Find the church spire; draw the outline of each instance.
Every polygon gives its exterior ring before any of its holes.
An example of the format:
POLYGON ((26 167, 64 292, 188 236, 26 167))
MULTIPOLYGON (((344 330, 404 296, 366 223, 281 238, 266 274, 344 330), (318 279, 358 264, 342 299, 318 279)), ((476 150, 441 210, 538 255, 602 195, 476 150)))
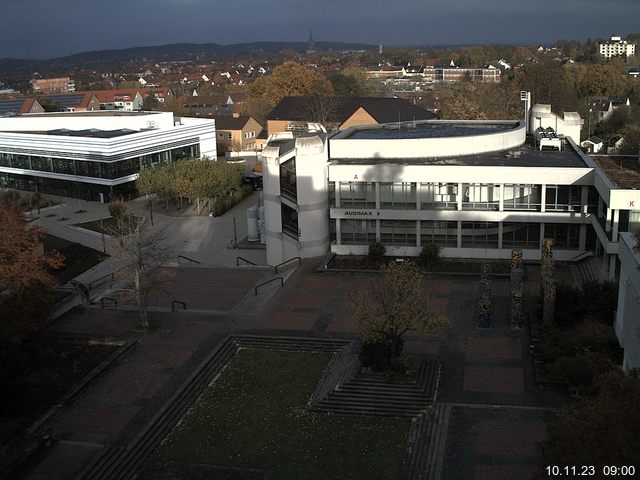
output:
POLYGON ((316 53, 315 46, 315 44, 312 33, 312 30, 310 30, 309 38, 306 53, 309 54, 316 53))

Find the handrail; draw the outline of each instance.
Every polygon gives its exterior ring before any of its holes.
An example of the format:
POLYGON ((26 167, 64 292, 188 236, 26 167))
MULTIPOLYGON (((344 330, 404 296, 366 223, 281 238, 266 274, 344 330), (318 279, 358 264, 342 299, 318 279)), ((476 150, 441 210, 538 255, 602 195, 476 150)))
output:
POLYGON ((280 286, 282 287, 284 283, 284 281, 283 277, 275 277, 254 287, 254 291, 256 296, 258 295, 258 288, 268 284, 274 281, 280 280, 281 285, 280 286))
POLYGON ((593 256, 593 252, 589 250, 588 250, 577 255, 569 260, 569 263, 577 263, 583 260, 592 256, 593 256))
POLYGON ((178 255, 178 259, 182 258, 183 259, 187 260, 192 263, 200 264, 202 263, 198 261, 190 258, 183 255, 178 255))
POLYGON ((239 256, 237 256, 236 259, 236 266, 239 266, 240 259, 248 264, 253 265, 257 265, 257 264, 251 261, 239 256))
POLYGON ((294 260, 296 260, 298 261, 298 265, 301 265, 301 257, 297 256, 299 257, 294 257, 279 264, 274 267, 274 273, 278 274, 278 268, 294 260))
POLYGON ((91 291, 97 284, 101 284, 106 279, 110 277, 111 281, 110 288, 112 287, 112 283, 115 278, 115 275, 127 269, 131 268, 131 265, 127 265, 115 271, 98 278, 92 281, 88 284, 89 291, 91 291))
POLYGON ((171 308, 174 313, 176 310, 176 304, 177 304, 183 307, 181 308, 186 311, 187 310, 187 306, 185 302, 180 301, 176 300, 173 300, 171 303, 171 308))
POLYGON ((100 299, 101 310, 105 308, 105 301, 107 301, 111 303, 112 304, 108 306, 118 307, 118 300, 113 298, 108 297, 104 297, 100 299))

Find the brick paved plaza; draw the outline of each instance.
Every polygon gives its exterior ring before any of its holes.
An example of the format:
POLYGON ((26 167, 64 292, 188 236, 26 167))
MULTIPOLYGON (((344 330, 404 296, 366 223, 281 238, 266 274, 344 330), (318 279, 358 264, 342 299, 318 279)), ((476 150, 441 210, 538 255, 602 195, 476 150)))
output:
MULTIPOLYGON (((322 275, 315 272, 318 261, 306 261, 271 298, 252 310, 234 313, 238 307, 253 296, 253 286, 267 275, 267 270, 258 268, 228 268, 180 267, 167 270, 166 292, 153 297, 154 305, 163 306, 168 298, 181 300, 197 311, 172 312, 166 307, 152 310, 149 317, 157 329, 149 334, 132 333, 131 329, 138 321, 132 310, 102 310, 94 306, 75 311, 60 319, 53 328, 60 332, 100 335, 136 341, 133 345, 71 402, 63 407, 42 426, 39 432, 50 432, 58 441, 37 462, 26 478, 35 479, 75 478, 106 447, 124 448, 147 424, 211 350, 229 333, 238 332, 356 339, 346 296, 363 288, 369 288, 377 277, 369 275, 322 275)), ((535 389, 532 381, 527 333, 510 329, 508 318, 509 278, 492 278, 493 323, 490 329, 478 329, 477 324, 478 279, 466 276, 431 276, 424 281, 424 292, 432 296, 434 308, 448 315, 453 324, 451 329, 432 337, 406 336, 406 352, 432 356, 443 362, 439 399, 452 405, 444 451, 443 479, 522 479, 530 477, 536 466, 536 443, 544 438, 546 425, 554 416, 554 409, 563 406, 563 397, 535 389)), ((537 294, 537 269, 527 267, 526 292, 537 294)), ((525 299, 527 307, 531 304, 531 296, 525 299)))

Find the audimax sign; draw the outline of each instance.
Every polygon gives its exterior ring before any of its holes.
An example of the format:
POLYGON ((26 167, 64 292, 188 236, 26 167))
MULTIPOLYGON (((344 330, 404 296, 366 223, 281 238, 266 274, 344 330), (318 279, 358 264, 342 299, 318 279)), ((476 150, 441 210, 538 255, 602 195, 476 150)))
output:
POLYGON ((379 216, 380 212, 376 210, 375 211, 371 210, 347 210, 345 211, 344 212, 344 216, 360 217, 379 216))

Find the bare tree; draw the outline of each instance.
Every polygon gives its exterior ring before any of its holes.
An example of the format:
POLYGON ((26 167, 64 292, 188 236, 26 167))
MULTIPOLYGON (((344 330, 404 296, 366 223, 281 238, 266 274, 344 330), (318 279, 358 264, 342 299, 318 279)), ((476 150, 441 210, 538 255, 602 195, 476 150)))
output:
POLYGON ((155 270, 173 255, 172 248, 164 243, 164 230, 155 230, 141 218, 125 214, 114 218, 115 222, 113 226, 108 228, 108 233, 114 238, 115 256, 121 260, 125 267, 119 270, 118 275, 120 282, 123 286, 117 289, 125 295, 134 299, 138 308, 140 320, 140 326, 145 329, 149 328, 148 311, 149 291, 159 286, 159 278, 155 270))
POLYGON ((304 114, 308 122, 320 123, 329 130, 336 126, 337 128, 337 123, 334 118, 338 107, 338 99, 333 96, 313 96, 306 99, 305 104, 305 109, 304 114))

